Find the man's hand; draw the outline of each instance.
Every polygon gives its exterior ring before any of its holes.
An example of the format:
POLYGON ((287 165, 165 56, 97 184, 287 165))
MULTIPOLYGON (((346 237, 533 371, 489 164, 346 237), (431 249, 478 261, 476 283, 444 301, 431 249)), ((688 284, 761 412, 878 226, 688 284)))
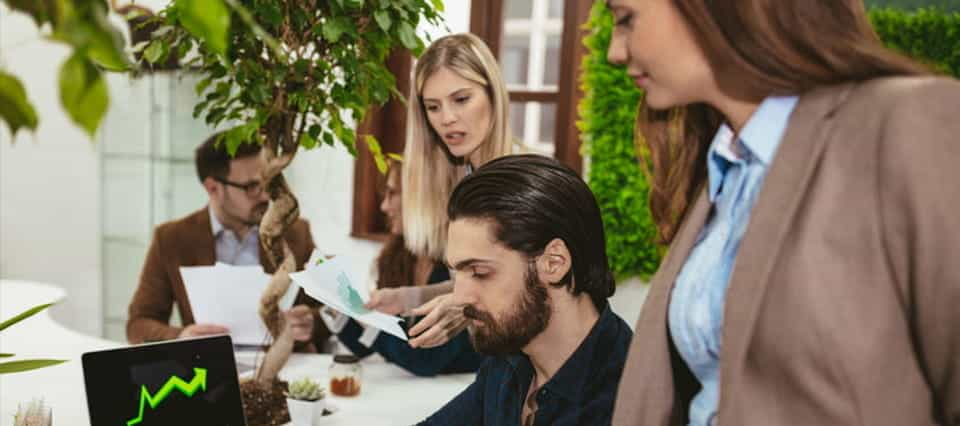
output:
POLYGON ((192 324, 183 328, 177 338, 185 338, 229 333, 229 330, 223 326, 215 324, 192 324))
POLYGON ((418 316, 427 315, 408 331, 408 335, 417 337, 409 341, 410 346, 416 348, 429 348, 442 345, 461 332, 467 325, 467 320, 463 314, 463 306, 454 303, 453 294, 445 294, 436 297, 420 307, 413 309, 411 313, 418 316))
POLYGON ((291 326, 293 338, 297 341, 311 341, 314 325, 314 318, 312 309, 305 305, 297 305, 284 313, 287 321, 291 326))

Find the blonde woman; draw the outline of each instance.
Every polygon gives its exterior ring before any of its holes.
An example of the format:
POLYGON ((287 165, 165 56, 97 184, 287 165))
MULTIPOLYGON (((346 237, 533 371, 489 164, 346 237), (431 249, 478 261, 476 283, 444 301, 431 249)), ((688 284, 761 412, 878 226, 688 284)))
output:
MULTIPOLYGON (((412 135, 405 148, 402 184, 404 188, 402 202, 404 207, 403 230, 407 246, 416 255, 441 260, 445 248, 447 224, 446 207, 453 188, 466 175, 488 161, 511 153, 513 145, 510 135, 508 116, 509 98, 496 59, 482 40, 471 34, 463 33, 446 36, 435 41, 418 60, 414 75, 414 90, 409 101, 412 135)), ((377 290, 372 295, 367 307, 394 314, 428 315, 409 331, 414 338, 409 343, 415 347, 433 347, 443 343, 463 330, 464 319, 451 303, 452 282, 424 287, 408 287, 377 290)))

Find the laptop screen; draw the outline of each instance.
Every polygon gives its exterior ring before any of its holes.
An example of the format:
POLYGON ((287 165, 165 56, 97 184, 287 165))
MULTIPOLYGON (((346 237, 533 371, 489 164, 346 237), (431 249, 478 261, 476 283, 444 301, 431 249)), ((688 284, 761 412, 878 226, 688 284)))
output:
POLYGON ((103 351, 85 353, 82 358, 87 400, 91 425, 143 426, 156 425, 245 425, 243 410, 232 344, 229 336, 210 337, 148 344, 103 351))

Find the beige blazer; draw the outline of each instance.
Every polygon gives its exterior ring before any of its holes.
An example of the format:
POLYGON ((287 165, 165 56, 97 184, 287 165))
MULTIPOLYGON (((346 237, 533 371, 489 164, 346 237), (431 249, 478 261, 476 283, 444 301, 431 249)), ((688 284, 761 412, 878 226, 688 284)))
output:
MULTIPOLYGON (((726 295, 720 361, 719 426, 776 425, 856 425, 883 426, 960 425, 960 82, 951 79, 926 77, 882 79, 814 90, 801 96, 752 212, 751 221, 742 242, 726 295)), ((667 328, 667 312, 672 286, 709 214, 710 204, 704 192, 691 209, 651 285, 636 328, 615 406, 614 425, 685 425, 689 403, 699 385, 677 356, 667 328)))

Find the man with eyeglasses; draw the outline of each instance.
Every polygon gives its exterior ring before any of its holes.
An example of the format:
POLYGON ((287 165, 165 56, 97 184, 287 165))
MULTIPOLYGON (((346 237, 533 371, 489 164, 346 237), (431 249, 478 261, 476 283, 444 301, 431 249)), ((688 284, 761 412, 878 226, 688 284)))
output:
MULTIPOLYGON (((224 144, 217 144, 220 134, 214 134, 195 150, 196 175, 210 198, 207 206, 183 218, 159 225, 156 229, 142 271, 139 285, 130 304, 127 326, 127 338, 130 343, 138 343, 224 333, 229 331, 220 324, 199 324, 195 323, 179 270, 181 266, 212 265, 217 262, 235 265, 262 265, 268 274, 274 270, 265 260, 259 243, 258 226, 268 207, 269 198, 260 185, 261 164, 259 158, 260 146, 253 143, 241 144, 233 158, 227 154, 224 144), (175 303, 184 326, 176 327, 168 324, 175 303)), ((298 350, 313 351, 317 349, 311 342, 324 342, 330 334, 316 313, 317 302, 300 292, 296 305, 285 314, 292 325, 298 350)), ((315 248, 308 223, 301 218, 288 229, 284 237, 295 256, 299 270, 315 248)))

